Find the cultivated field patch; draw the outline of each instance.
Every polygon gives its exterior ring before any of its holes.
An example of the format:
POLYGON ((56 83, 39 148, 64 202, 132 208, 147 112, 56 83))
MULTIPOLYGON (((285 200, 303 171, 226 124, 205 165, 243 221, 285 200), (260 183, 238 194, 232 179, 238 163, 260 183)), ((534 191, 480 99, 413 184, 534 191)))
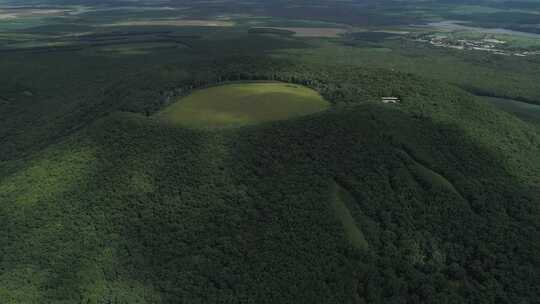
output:
POLYGON ((329 103, 323 99, 321 95, 315 91, 303 86, 274 82, 254 83, 231 84, 203 89, 181 99, 156 115, 160 118, 173 123, 192 127, 209 128, 215 128, 246 125, 270 121, 281 120, 322 111, 329 107, 329 103))
POLYGON ((159 49, 179 49, 187 47, 181 44, 176 43, 162 42, 139 42, 141 43, 126 44, 122 44, 106 46, 98 48, 96 51, 106 53, 121 55, 143 55, 159 49))
POLYGON ((70 11, 66 9, 33 9, 11 8, 5 8, 0 10, 0 20, 10 20, 22 18, 39 17, 54 17, 63 16, 70 11))
POLYGON ((214 20, 178 19, 161 19, 159 20, 147 20, 129 21, 119 22, 106 24, 103 26, 178 26, 180 27, 185 26, 208 27, 229 27, 234 26, 235 23, 231 21, 218 20, 214 20))
POLYGON ((334 28, 312 27, 269 27, 266 29, 272 29, 277 30, 288 31, 293 32, 295 37, 322 37, 329 38, 338 37, 343 34, 347 33, 347 29, 341 28, 334 28))

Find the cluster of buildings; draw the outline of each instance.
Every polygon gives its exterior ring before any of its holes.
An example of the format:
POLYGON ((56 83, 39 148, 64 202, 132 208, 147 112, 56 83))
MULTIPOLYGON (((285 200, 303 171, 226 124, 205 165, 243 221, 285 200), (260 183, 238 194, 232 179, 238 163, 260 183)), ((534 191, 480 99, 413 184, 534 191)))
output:
POLYGON ((507 43, 501 40, 488 38, 479 40, 457 39, 442 35, 429 35, 415 40, 417 41, 430 43, 433 46, 464 50, 485 51, 500 55, 512 56, 518 56, 523 57, 533 55, 540 55, 540 51, 518 51, 506 49, 501 47, 507 43))

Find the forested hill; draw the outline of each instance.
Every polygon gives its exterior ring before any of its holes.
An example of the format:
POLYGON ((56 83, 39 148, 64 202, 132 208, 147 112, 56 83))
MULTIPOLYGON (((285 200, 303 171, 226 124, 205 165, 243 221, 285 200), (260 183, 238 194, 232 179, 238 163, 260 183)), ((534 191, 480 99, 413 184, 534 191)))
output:
MULTIPOLYGON (((270 61, 216 65, 186 74, 172 69, 155 73, 177 78, 146 92, 153 85, 137 86, 138 79, 125 80, 133 89, 123 95, 121 83, 106 93, 115 98, 99 100, 86 112, 70 109, 67 118, 50 127, 52 136, 44 138, 39 148, 31 147, 31 136, 10 136, 12 154, 3 157, 0 167, 0 231, 0 294, 1 303, 458 303, 531 303, 540 297, 540 212, 540 136, 535 128, 494 109, 455 87, 385 70, 333 69, 324 65, 306 68, 270 61), (150 115, 187 90, 227 81, 260 79, 278 80, 308 85, 322 93, 333 105, 332 109, 305 117, 238 128, 200 130, 171 126, 150 115), (400 104, 381 104, 380 96, 400 96, 400 104)), ((157 81, 161 78, 144 76, 144 81, 157 81)))

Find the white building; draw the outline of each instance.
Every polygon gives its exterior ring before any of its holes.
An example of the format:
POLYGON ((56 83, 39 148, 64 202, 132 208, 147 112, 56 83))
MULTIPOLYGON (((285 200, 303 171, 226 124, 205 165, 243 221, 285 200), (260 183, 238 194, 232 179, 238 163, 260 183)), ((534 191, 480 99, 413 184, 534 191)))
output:
POLYGON ((389 104, 387 103, 392 103, 396 104, 401 101, 400 100, 398 97, 382 97, 382 103, 389 104))

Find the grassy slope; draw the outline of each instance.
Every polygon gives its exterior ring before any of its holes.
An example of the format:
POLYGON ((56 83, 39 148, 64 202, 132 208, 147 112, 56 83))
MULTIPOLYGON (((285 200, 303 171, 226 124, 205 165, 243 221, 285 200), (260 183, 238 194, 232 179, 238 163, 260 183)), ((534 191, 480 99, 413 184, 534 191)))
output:
POLYGON ((326 109, 330 105, 316 92, 302 86, 279 83, 248 83, 244 84, 230 84, 201 90, 181 99, 176 103, 159 112, 158 117, 173 123, 197 127, 213 127, 236 126, 276 120, 281 120, 297 116, 311 114, 326 109))
POLYGON ((354 204, 355 202, 353 197, 342 187, 337 184, 333 184, 335 195, 334 199, 331 202, 332 207, 343 226, 343 228, 348 240, 350 241, 352 245, 359 249, 367 249, 368 245, 362 232, 358 227, 353 217, 350 212, 349 208, 346 204, 354 204))

